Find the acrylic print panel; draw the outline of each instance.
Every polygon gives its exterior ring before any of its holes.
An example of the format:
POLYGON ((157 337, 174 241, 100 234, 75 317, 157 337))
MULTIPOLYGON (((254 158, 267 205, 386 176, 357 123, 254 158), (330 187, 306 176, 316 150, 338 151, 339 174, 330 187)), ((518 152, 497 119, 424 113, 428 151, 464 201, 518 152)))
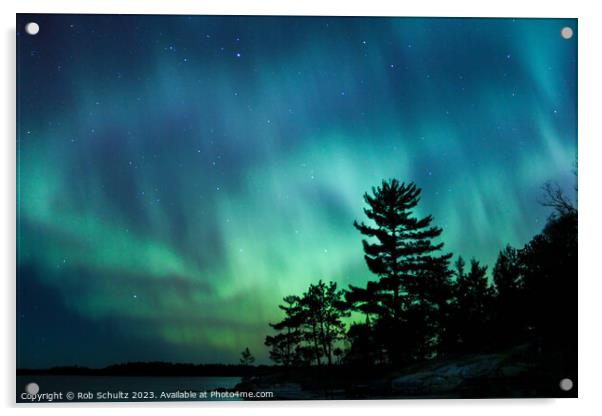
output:
POLYGON ((17 15, 18 266, 17 281, 17 402, 77 401, 229 400, 577 397, 577 391, 577 100, 577 23, 576 19, 399 18, 67 15, 17 15))

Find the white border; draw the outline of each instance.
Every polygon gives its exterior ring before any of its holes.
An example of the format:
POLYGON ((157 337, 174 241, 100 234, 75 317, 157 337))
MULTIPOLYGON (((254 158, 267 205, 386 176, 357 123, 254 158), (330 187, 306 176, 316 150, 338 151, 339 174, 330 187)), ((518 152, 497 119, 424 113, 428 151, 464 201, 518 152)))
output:
MULTIPOLYGON (((579 237, 579 312, 580 316, 579 399, 553 400, 477 400, 322 402, 229 403, 133 404, 97 404, 84 411, 94 414, 105 414, 108 410, 117 414, 165 414, 167 408, 177 407, 179 412, 198 414, 232 412, 254 415, 305 415, 309 412, 328 413, 343 411, 352 415, 363 415, 372 409, 380 414, 469 415, 505 415, 509 413, 543 413, 551 415, 584 414, 599 414, 598 387, 602 386, 600 360, 602 354, 600 328, 602 285, 602 274, 599 265, 602 209, 601 186, 596 179, 602 178, 600 157, 602 138, 600 125, 601 107, 597 105, 602 93, 600 77, 602 66, 600 54, 602 37, 602 20, 596 2, 507 0, 496 2, 463 0, 399 2, 380 0, 359 1, 353 0, 73 0, 24 0, 11 2, 1 1, 2 39, 2 97, 0 101, 2 121, 5 133, 2 142, 0 168, 2 198, 0 203, 2 236, 0 250, 0 264, 3 268, 2 280, 4 288, 0 302, 3 309, 1 355, 0 402, 12 412, 16 410, 14 405, 15 257, 15 13, 111 13, 134 14, 233 14, 314 15, 425 16, 526 17, 579 17, 579 202, 580 214, 579 237)), ((45 412, 57 414, 72 413, 81 414, 84 405, 42 405, 45 412)), ((28 406, 19 406, 25 414, 36 410, 28 406)))

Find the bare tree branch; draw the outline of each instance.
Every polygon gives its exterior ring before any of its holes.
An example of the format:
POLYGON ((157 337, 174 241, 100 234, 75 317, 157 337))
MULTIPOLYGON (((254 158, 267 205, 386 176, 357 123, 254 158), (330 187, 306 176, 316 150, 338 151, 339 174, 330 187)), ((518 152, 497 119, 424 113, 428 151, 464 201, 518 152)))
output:
POLYGON ((578 211, 573 203, 564 193, 558 185, 548 182, 542 186, 543 196, 537 201, 544 206, 553 208, 559 215, 564 215, 578 211))

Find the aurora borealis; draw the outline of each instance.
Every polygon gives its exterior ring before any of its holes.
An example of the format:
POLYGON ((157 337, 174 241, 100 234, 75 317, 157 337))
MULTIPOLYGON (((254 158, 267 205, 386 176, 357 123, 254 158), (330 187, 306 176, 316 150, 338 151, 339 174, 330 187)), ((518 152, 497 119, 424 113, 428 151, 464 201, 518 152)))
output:
POLYGON ((237 362, 240 351, 247 345, 260 362, 268 362, 263 340, 271 323, 281 318, 277 306, 283 296, 301 292, 318 279, 335 281, 342 287, 372 278, 364 263, 360 236, 351 224, 362 217, 362 194, 388 177, 417 183, 423 190, 419 215, 433 214, 435 224, 442 227, 445 250, 492 266, 499 250, 508 243, 520 247, 541 229, 550 211, 537 202, 542 184, 552 180, 569 192, 574 188, 577 141, 577 21, 573 19, 472 19, 171 16, 18 15, 17 22, 18 273, 17 290, 17 368, 71 365, 101 366, 123 361, 237 362), (21 30, 29 20, 40 23, 40 34, 31 37, 21 30), (561 38, 559 30, 568 25, 575 31, 572 39, 561 38))

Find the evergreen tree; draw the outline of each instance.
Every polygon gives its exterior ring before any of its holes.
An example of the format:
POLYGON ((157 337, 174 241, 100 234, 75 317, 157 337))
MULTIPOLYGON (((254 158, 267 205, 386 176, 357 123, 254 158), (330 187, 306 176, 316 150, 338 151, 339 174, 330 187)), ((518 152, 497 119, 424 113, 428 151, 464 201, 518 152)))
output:
POLYGON ((487 267, 481 265, 473 258, 470 263, 470 270, 466 275, 460 267, 463 267, 463 261, 456 263, 458 275, 454 287, 455 297, 457 300, 456 312, 460 330, 458 338, 459 348, 464 352, 476 352, 482 350, 490 340, 489 334, 491 327, 491 312, 494 292, 488 281, 486 274, 487 267))
POLYGON ((335 342, 341 339, 344 334, 344 325, 342 318, 349 316, 346 306, 342 299, 343 294, 343 290, 337 290, 337 285, 334 281, 327 284, 320 280, 316 285, 312 284, 302 298, 301 303, 305 318, 304 324, 307 329, 306 333, 314 348, 318 365, 320 365, 320 357, 325 356, 328 365, 332 365, 333 349, 335 342))
POLYGON ((347 334, 347 337, 350 342, 350 348, 345 358, 347 362, 357 365, 368 366, 374 364, 379 364, 385 362, 386 346, 383 337, 380 337, 376 330, 376 323, 379 317, 386 315, 386 310, 382 305, 384 300, 380 298, 380 295, 378 282, 368 281, 366 288, 350 285, 345 294, 345 299, 349 310, 361 313, 365 318, 365 322, 358 322, 351 325, 347 334))
POLYGON ((240 364, 246 366, 252 365, 254 363, 255 359, 251 353, 248 347, 246 348, 241 353, 240 364))
POLYGON ((455 273, 456 277, 456 282, 465 278, 465 273, 464 269, 466 264, 462 256, 458 256, 458 258, 454 264, 455 273))
POLYGON ((461 337, 461 333, 464 325, 458 300, 459 295, 458 282, 466 277, 465 270, 466 263, 463 258, 459 256, 453 266, 455 279, 451 289, 452 295, 446 307, 446 313, 441 323, 440 334, 440 341, 439 346, 442 354, 452 353, 456 353, 460 351, 462 346, 460 341, 461 337))
POLYGON ((281 322, 269 325, 280 333, 273 336, 267 336, 264 344, 270 348, 270 358, 275 362, 287 366, 315 362, 318 366, 322 365, 324 358, 330 366, 333 362, 334 349, 343 338, 345 333, 343 318, 349 316, 347 305, 343 300, 343 290, 337 290, 337 284, 333 282, 326 284, 320 280, 317 284, 310 284, 308 291, 301 296, 288 296, 284 298, 284 305, 278 305, 285 313, 285 317, 281 322))
POLYGON ((523 275, 521 254, 520 250, 515 249, 508 244, 499 254, 494 268, 493 277, 498 294, 503 297, 511 297, 521 290, 523 285, 523 275))
POLYGON ((385 313, 379 298, 379 287, 378 282, 368 281, 365 289, 364 288, 352 285, 349 285, 349 289, 345 293, 345 300, 350 310, 359 312, 365 315, 365 324, 369 326, 379 316, 385 313))
POLYGON ((441 307, 449 296, 449 291, 447 287, 449 254, 436 256, 435 253, 441 250, 443 243, 433 243, 434 239, 440 236, 442 229, 431 225, 432 215, 417 219, 413 214, 413 210, 419 202, 421 190, 413 183, 405 184, 394 179, 382 182, 381 186, 372 188, 372 194, 365 193, 364 199, 368 206, 363 212, 375 225, 354 222, 354 226, 367 238, 363 242, 366 263, 371 271, 379 277, 375 290, 359 294, 356 288, 350 287, 351 294, 347 298, 360 299, 367 294, 373 299, 362 300, 365 310, 379 311, 379 321, 375 326, 381 328, 388 338, 390 360, 398 361, 402 355, 401 332, 406 332, 405 349, 415 350, 409 354, 414 358, 423 358, 428 355, 426 348, 437 337, 433 332, 441 307))
POLYGON ((524 267, 522 251, 507 245, 499 254, 493 272, 493 278, 495 285, 496 295, 495 304, 494 325, 497 327, 496 342, 507 345, 516 343, 525 338, 528 328, 525 309, 527 303, 524 290, 524 267))
POLYGON ((300 328, 303 322, 302 310, 300 304, 300 298, 297 296, 287 296, 283 298, 284 304, 278 307, 285 312, 285 318, 280 322, 273 324, 268 324, 274 329, 281 332, 274 336, 267 336, 264 343, 266 346, 270 347, 270 358, 276 363, 288 366, 300 364, 303 360, 299 346, 302 334, 300 328))
POLYGON ((557 360, 553 354, 563 357, 563 361, 557 364, 565 366, 558 372, 576 370, 578 313, 577 258, 577 209, 556 212, 550 217, 542 233, 534 237, 522 250, 525 305, 524 309, 530 336, 537 340, 540 352, 553 361, 557 360))

